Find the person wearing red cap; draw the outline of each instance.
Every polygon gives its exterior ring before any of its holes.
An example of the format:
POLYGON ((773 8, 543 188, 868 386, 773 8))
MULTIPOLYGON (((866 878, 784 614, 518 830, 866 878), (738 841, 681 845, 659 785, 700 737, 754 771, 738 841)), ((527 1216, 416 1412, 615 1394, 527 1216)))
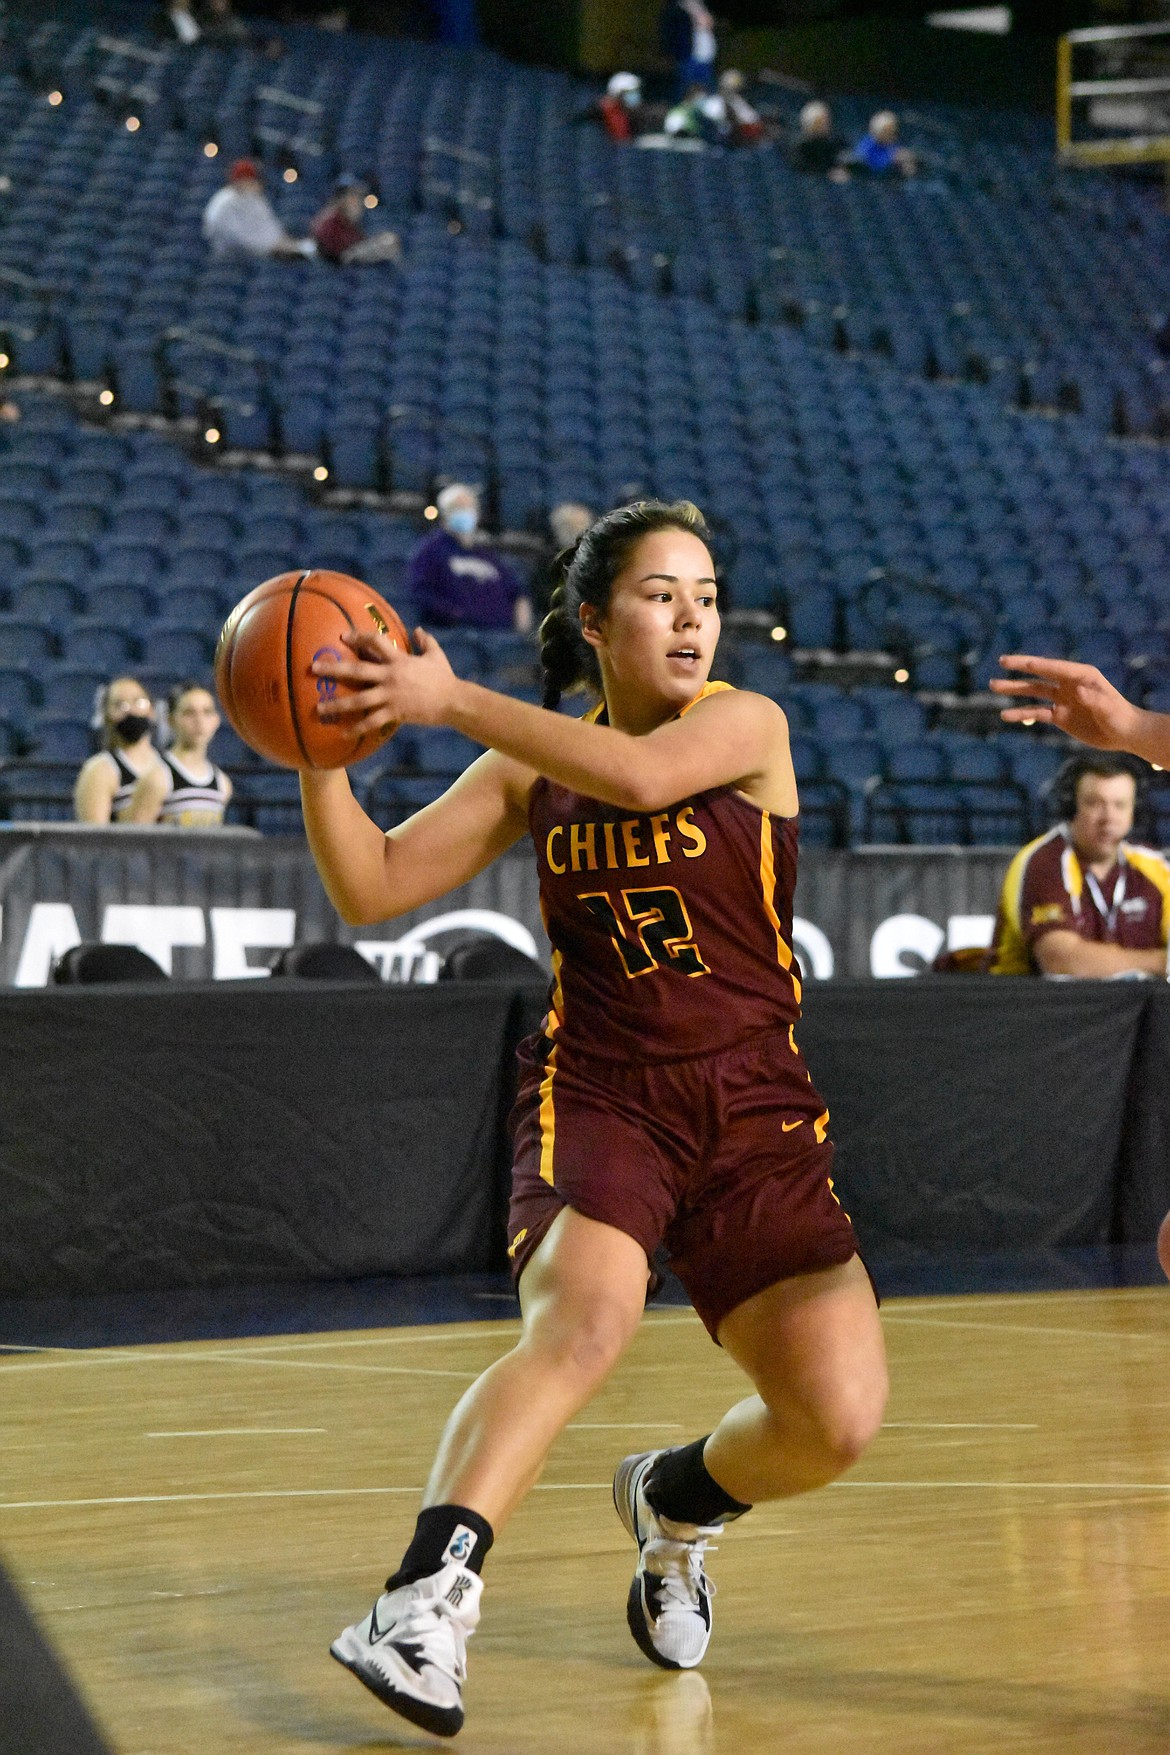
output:
POLYGON ((226 184, 212 196, 203 212, 202 231, 215 257, 241 260, 268 257, 312 256, 317 252, 313 239, 295 239, 285 231, 264 192, 261 169, 251 159, 238 159, 229 168, 226 184))

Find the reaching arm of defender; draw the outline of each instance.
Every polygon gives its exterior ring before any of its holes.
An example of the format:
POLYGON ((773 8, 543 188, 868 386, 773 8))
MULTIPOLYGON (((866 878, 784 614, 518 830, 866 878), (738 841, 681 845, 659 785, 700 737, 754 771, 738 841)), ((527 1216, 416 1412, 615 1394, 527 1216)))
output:
POLYGON ((991 679, 990 688, 1001 696, 1028 697, 1028 704, 1008 707, 1000 715, 1006 722, 1051 724, 1091 747, 1129 752, 1163 767, 1170 767, 1170 715, 1143 711, 1127 700, 1095 666, 1031 655, 1008 655, 999 660, 1004 669, 1024 673, 1022 677, 991 679))
POLYGON ((353 661, 319 661, 313 671, 347 682, 352 687, 318 708, 321 718, 347 720, 356 736, 394 721, 451 726, 535 772, 604 803, 637 811, 657 810, 716 786, 735 784, 751 792, 760 786, 781 814, 795 814, 797 806, 785 715, 773 701, 746 691, 719 693, 696 704, 695 709, 641 736, 559 715, 455 677, 438 644, 420 629, 416 632, 417 655, 405 653, 377 634, 356 633, 343 636, 356 655, 353 661))
POLYGON ((379 923, 439 897, 469 880, 527 831, 527 795, 534 776, 506 759, 491 753, 475 762, 443 796, 385 834, 356 802, 345 771, 303 771, 300 776, 303 814, 310 848, 328 896, 347 925, 379 923))

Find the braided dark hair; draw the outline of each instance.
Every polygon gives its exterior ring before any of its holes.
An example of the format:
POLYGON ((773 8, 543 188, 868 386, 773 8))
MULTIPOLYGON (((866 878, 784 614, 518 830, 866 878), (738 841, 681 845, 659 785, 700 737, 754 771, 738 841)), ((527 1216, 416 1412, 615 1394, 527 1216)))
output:
POLYGON ((554 584, 548 612, 541 623, 539 639, 543 677, 542 706, 555 710, 563 694, 584 688, 600 697, 602 690, 601 672, 595 652, 582 635, 579 611, 584 602, 601 614, 607 609, 614 580, 626 565, 635 546, 646 535, 669 528, 683 530, 709 543, 709 533, 700 510, 690 502, 645 500, 618 507, 594 522, 573 544, 557 555, 553 565, 554 584))

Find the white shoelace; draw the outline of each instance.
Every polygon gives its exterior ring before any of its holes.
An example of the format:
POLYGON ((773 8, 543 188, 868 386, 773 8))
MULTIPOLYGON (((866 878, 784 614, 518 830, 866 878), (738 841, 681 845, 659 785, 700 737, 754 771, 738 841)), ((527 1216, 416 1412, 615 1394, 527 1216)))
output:
POLYGON ((701 1584, 705 1584, 709 1596, 715 1595, 715 1585, 705 1574, 703 1560, 706 1551, 716 1551, 718 1545, 701 1538, 690 1542, 661 1536, 645 1543, 642 1556, 646 1569, 662 1580, 664 1595, 668 1601, 693 1611, 698 1605, 701 1584))

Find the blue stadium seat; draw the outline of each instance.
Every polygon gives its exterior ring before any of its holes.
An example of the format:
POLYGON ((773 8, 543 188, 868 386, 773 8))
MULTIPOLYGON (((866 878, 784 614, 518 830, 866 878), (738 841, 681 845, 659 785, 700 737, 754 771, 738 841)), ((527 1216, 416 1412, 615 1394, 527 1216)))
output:
POLYGON ((143 632, 141 640, 141 658, 143 665, 156 670, 169 671, 175 679, 203 674, 210 669, 214 644, 212 638, 189 629, 171 626, 161 626, 156 623, 148 626, 143 632))
POLYGON ((797 781, 801 784, 818 781, 826 777, 821 743, 812 736, 797 735, 790 738, 790 748, 797 781))
POLYGON ((28 740, 34 759, 41 762, 67 763, 79 767, 94 751, 94 737, 86 723, 72 716, 57 716, 47 710, 36 715, 27 727, 28 740))
POLYGON ((29 670, 0 667, 0 719, 11 726, 22 727, 40 704, 41 692, 38 682, 29 670))
POLYGON ((414 743, 418 765, 424 772, 443 776, 449 779, 461 772, 483 753, 481 746, 457 732, 443 727, 418 727, 414 733, 414 743))
POLYGON ((81 665, 102 670, 108 675, 118 673, 134 663, 139 655, 138 643, 124 628, 108 621, 86 618, 77 619, 58 636, 62 661, 71 666, 81 665))
POLYGON ((82 599, 72 583, 59 579, 32 579, 13 587, 9 599, 9 609, 12 614, 48 626, 63 627, 77 612, 82 599))
POLYGON ((934 745, 922 743, 915 745, 898 745, 886 752, 885 773, 889 780, 898 782, 939 781, 944 778, 946 764, 942 751, 934 745))
POLYGON ((145 586, 119 585, 108 584, 84 591, 84 612, 88 617, 121 627, 133 636, 154 611, 155 594, 145 586))
POLYGON ((119 667, 88 665, 76 663, 59 666, 46 673, 41 682, 41 711, 50 715, 75 718, 86 725, 94 712, 98 694, 119 667))
POLYGON ((26 666, 35 672, 43 670, 55 655, 55 640, 39 622, 15 615, 0 615, 0 663, 7 667, 26 666))

